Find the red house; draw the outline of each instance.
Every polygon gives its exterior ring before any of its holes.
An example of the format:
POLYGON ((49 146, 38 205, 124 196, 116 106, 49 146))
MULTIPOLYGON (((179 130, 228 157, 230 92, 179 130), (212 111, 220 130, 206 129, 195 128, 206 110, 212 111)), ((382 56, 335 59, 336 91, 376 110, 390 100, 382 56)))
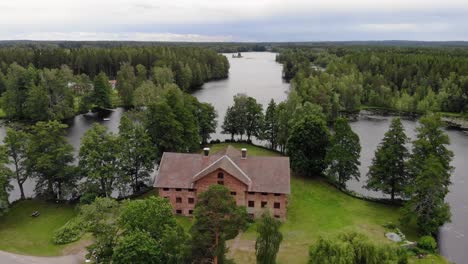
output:
POLYGON ((210 154, 209 148, 205 148, 202 154, 194 154, 165 152, 162 157, 158 174, 155 178, 154 186, 158 191, 160 196, 169 199, 175 214, 188 216, 192 215, 198 195, 214 184, 221 184, 228 188, 238 205, 246 206, 248 213, 253 217, 259 217, 265 210, 269 210, 276 218, 285 219, 286 215, 287 199, 290 192, 290 169, 288 157, 275 157, 247 156, 247 149, 238 150, 229 145, 225 150, 210 154))

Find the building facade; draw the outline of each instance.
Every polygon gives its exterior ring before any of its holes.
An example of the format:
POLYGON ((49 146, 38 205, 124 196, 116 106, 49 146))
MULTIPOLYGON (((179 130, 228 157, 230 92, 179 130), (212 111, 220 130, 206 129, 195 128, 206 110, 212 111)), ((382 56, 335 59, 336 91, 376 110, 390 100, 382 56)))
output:
POLYGON ((154 186, 158 191, 159 195, 169 200, 173 208, 175 214, 189 216, 193 214, 198 195, 208 189, 211 185, 218 184, 226 186, 239 206, 245 206, 250 216, 259 217, 265 210, 269 210, 274 217, 285 220, 288 198, 290 191, 290 178, 289 157, 248 157, 246 148, 240 151, 230 146, 227 149, 213 154, 209 154, 209 149, 205 149, 203 154, 167 153, 163 154, 158 175, 155 178, 154 186))

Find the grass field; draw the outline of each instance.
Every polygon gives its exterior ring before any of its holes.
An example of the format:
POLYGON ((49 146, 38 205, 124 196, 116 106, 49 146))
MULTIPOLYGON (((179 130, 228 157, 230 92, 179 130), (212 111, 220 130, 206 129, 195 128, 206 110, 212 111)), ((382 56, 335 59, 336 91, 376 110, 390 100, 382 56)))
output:
POLYGON ((74 245, 61 246, 55 245, 52 241, 53 232, 75 216, 75 210, 70 206, 61 204, 59 205, 42 201, 34 200, 25 200, 14 204, 6 215, 0 218, 0 250, 23 254, 42 256, 52 256, 61 255, 64 249, 68 246, 74 245), (36 209, 41 215, 37 217, 30 216, 36 209))

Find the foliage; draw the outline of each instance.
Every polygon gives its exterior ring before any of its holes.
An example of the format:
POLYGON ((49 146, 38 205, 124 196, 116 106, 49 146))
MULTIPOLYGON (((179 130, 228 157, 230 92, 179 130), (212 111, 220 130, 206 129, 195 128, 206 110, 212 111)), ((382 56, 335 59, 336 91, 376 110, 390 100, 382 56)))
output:
POLYGON ((288 154, 291 160, 291 168, 300 174, 310 176, 321 175, 326 166, 325 158, 327 149, 329 145, 329 132, 324 120, 316 116, 310 115, 306 115, 293 126, 287 143, 287 148, 288 154))
POLYGON ((133 94, 133 100, 132 105, 141 107, 150 105, 162 92, 162 86, 156 86, 152 81, 146 80, 148 81, 145 81, 136 88, 133 94))
POLYGON ((409 170, 412 180, 407 190, 407 195, 409 199, 404 208, 405 215, 404 219, 408 220, 415 219, 421 231, 425 234, 435 234, 440 226, 450 220, 450 212, 449 205, 445 202, 445 198, 448 192, 448 188, 451 182, 450 178, 453 168, 450 163, 454 154, 446 147, 449 143, 449 137, 441 130, 441 121, 439 115, 428 115, 420 119, 420 125, 417 129, 417 138, 413 143, 413 148, 411 157, 408 162, 409 170))
POLYGON ((392 245, 381 245, 373 243, 364 235, 357 233, 341 233, 338 237, 339 238, 329 239, 321 237, 310 249, 310 258, 309 263, 320 264, 332 264, 336 263, 353 264, 366 263, 370 264, 387 263, 407 263, 407 256, 403 251, 392 245))
POLYGON ((408 141, 407 137, 400 119, 398 118, 394 118, 389 129, 385 134, 375 153, 372 164, 369 168, 368 177, 366 188, 377 191, 378 190, 386 194, 390 194, 392 201, 396 196, 403 196, 405 189, 410 183, 410 179, 408 174, 408 170, 406 162, 409 156, 409 153, 405 145, 408 141))
POLYGON ((116 87, 122 100, 124 106, 133 106, 133 98, 134 91, 136 87, 137 81, 135 74, 135 69, 130 63, 126 62, 121 65, 119 70, 117 73, 117 82, 116 87))
POLYGON ((12 172, 7 166, 8 160, 7 151, 6 147, 2 145, 1 147, 0 145, 0 216, 7 212, 9 207, 8 195, 9 193, 13 188, 10 183, 10 179, 11 179, 13 173, 12 172))
POLYGON ((92 128, 85 133, 82 139, 79 154, 79 168, 86 174, 88 183, 99 185, 100 189, 100 194, 109 197, 114 189, 119 166, 118 154, 120 150, 120 146, 116 135, 107 132, 105 127, 99 124, 94 124, 92 128))
POLYGON ((272 99, 268 105, 267 109, 266 109, 264 125, 263 129, 262 138, 268 140, 272 149, 276 149, 277 147, 278 142, 279 126, 279 109, 277 105, 273 99, 272 99))
POLYGON ((223 124, 223 129, 222 133, 231 134, 231 139, 233 139, 236 134, 240 135, 242 141, 242 137, 245 133, 247 136, 247 140, 250 141, 252 136, 259 138, 261 138, 263 129, 263 124, 264 118, 262 105, 258 103, 255 98, 249 97, 243 94, 239 94, 234 97, 234 105, 227 109, 226 115, 223 124))
POLYGON ((62 124, 57 121, 51 121, 47 122, 39 122, 32 126, 30 140, 26 152, 26 163, 27 173, 37 180, 35 192, 43 194, 52 199, 62 199, 65 191, 74 188, 78 178, 74 168, 69 165, 73 160, 73 147, 67 141, 65 137, 65 129, 67 126, 62 124))
POLYGON ((134 193, 139 193, 141 185, 147 182, 154 167, 154 162, 156 159, 157 150, 151 145, 151 139, 147 133, 143 125, 133 121, 125 115, 120 120, 118 143, 119 151, 113 155, 117 155, 119 162, 118 171, 119 175, 119 179, 123 184, 130 183, 134 193))
POLYGON ((429 252, 434 253, 436 252, 437 248, 437 243, 433 237, 431 236, 424 236, 420 238, 417 244, 419 248, 420 248, 429 252))
POLYGON ((212 105, 208 103, 198 103, 197 112, 196 116, 197 116, 198 121, 199 125, 199 135, 201 139, 202 144, 206 144, 211 137, 210 134, 216 132, 217 122, 217 120, 216 120, 218 116, 216 111, 212 105))
POLYGON ((25 199, 25 196, 23 186, 24 183, 28 177, 28 175, 26 172, 26 157, 27 143, 29 139, 29 135, 25 132, 20 130, 16 130, 11 128, 7 128, 6 135, 4 141, 8 156, 9 160, 14 166, 14 176, 19 187, 21 195, 21 199, 25 199))
POLYGON ((261 220, 257 226, 258 235, 255 246, 256 252, 257 263, 262 264, 276 264, 276 256, 281 242, 283 237, 279 229, 281 225, 281 222, 272 217, 269 213, 265 212, 262 216, 261 220))
POLYGON ((225 263, 226 259, 225 255, 226 251, 225 241, 234 238, 240 231, 246 227, 248 217, 247 212, 245 207, 238 207, 234 199, 226 187, 219 185, 211 185, 208 190, 200 194, 194 211, 195 221, 191 229, 192 239, 192 257, 195 262, 199 263, 203 263, 207 261, 214 261, 218 263, 225 263))
POLYGON ((354 133, 348 123, 347 119, 343 118, 338 118, 335 122, 334 129, 334 133, 331 138, 330 142, 330 146, 327 152, 326 157, 327 162, 329 165, 327 172, 328 176, 337 181, 342 188, 346 188, 346 182, 353 178, 359 181, 360 174, 359 167, 360 163, 359 159, 360 155, 361 147, 358 135, 354 133))
POLYGON ((148 233, 137 229, 134 231, 125 235, 118 239, 117 243, 116 243, 112 257, 113 260, 112 263, 119 264, 125 264, 129 263, 140 264, 153 264, 162 263, 159 257, 162 253, 160 249, 156 240, 148 233))
POLYGON ((72 220, 68 222, 63 226, 55 231, 52 238, 54 243, 57 244, 67 244, 76 241, 80 239, 83 233, 83 227, 80 222, 79 222, 75 220, 72 220))

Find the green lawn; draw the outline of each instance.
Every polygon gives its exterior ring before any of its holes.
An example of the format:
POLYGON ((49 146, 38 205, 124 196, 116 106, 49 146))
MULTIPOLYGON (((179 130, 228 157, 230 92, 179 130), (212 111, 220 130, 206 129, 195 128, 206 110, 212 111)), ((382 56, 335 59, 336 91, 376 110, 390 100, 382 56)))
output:
POLYGON ((53 232, 75 216, 75 212, 72 206, 51 203, 35 200, 26 200, 14 204, 8 213, 4 216, 0 218, 0 250, 16 253, 43 256, 48 256, 61 255, 66 246, 60 246, 53 244, 52 239, 53 232), (37 210, 42 214, 38 217, 30 217, 31 213, 37 210))

